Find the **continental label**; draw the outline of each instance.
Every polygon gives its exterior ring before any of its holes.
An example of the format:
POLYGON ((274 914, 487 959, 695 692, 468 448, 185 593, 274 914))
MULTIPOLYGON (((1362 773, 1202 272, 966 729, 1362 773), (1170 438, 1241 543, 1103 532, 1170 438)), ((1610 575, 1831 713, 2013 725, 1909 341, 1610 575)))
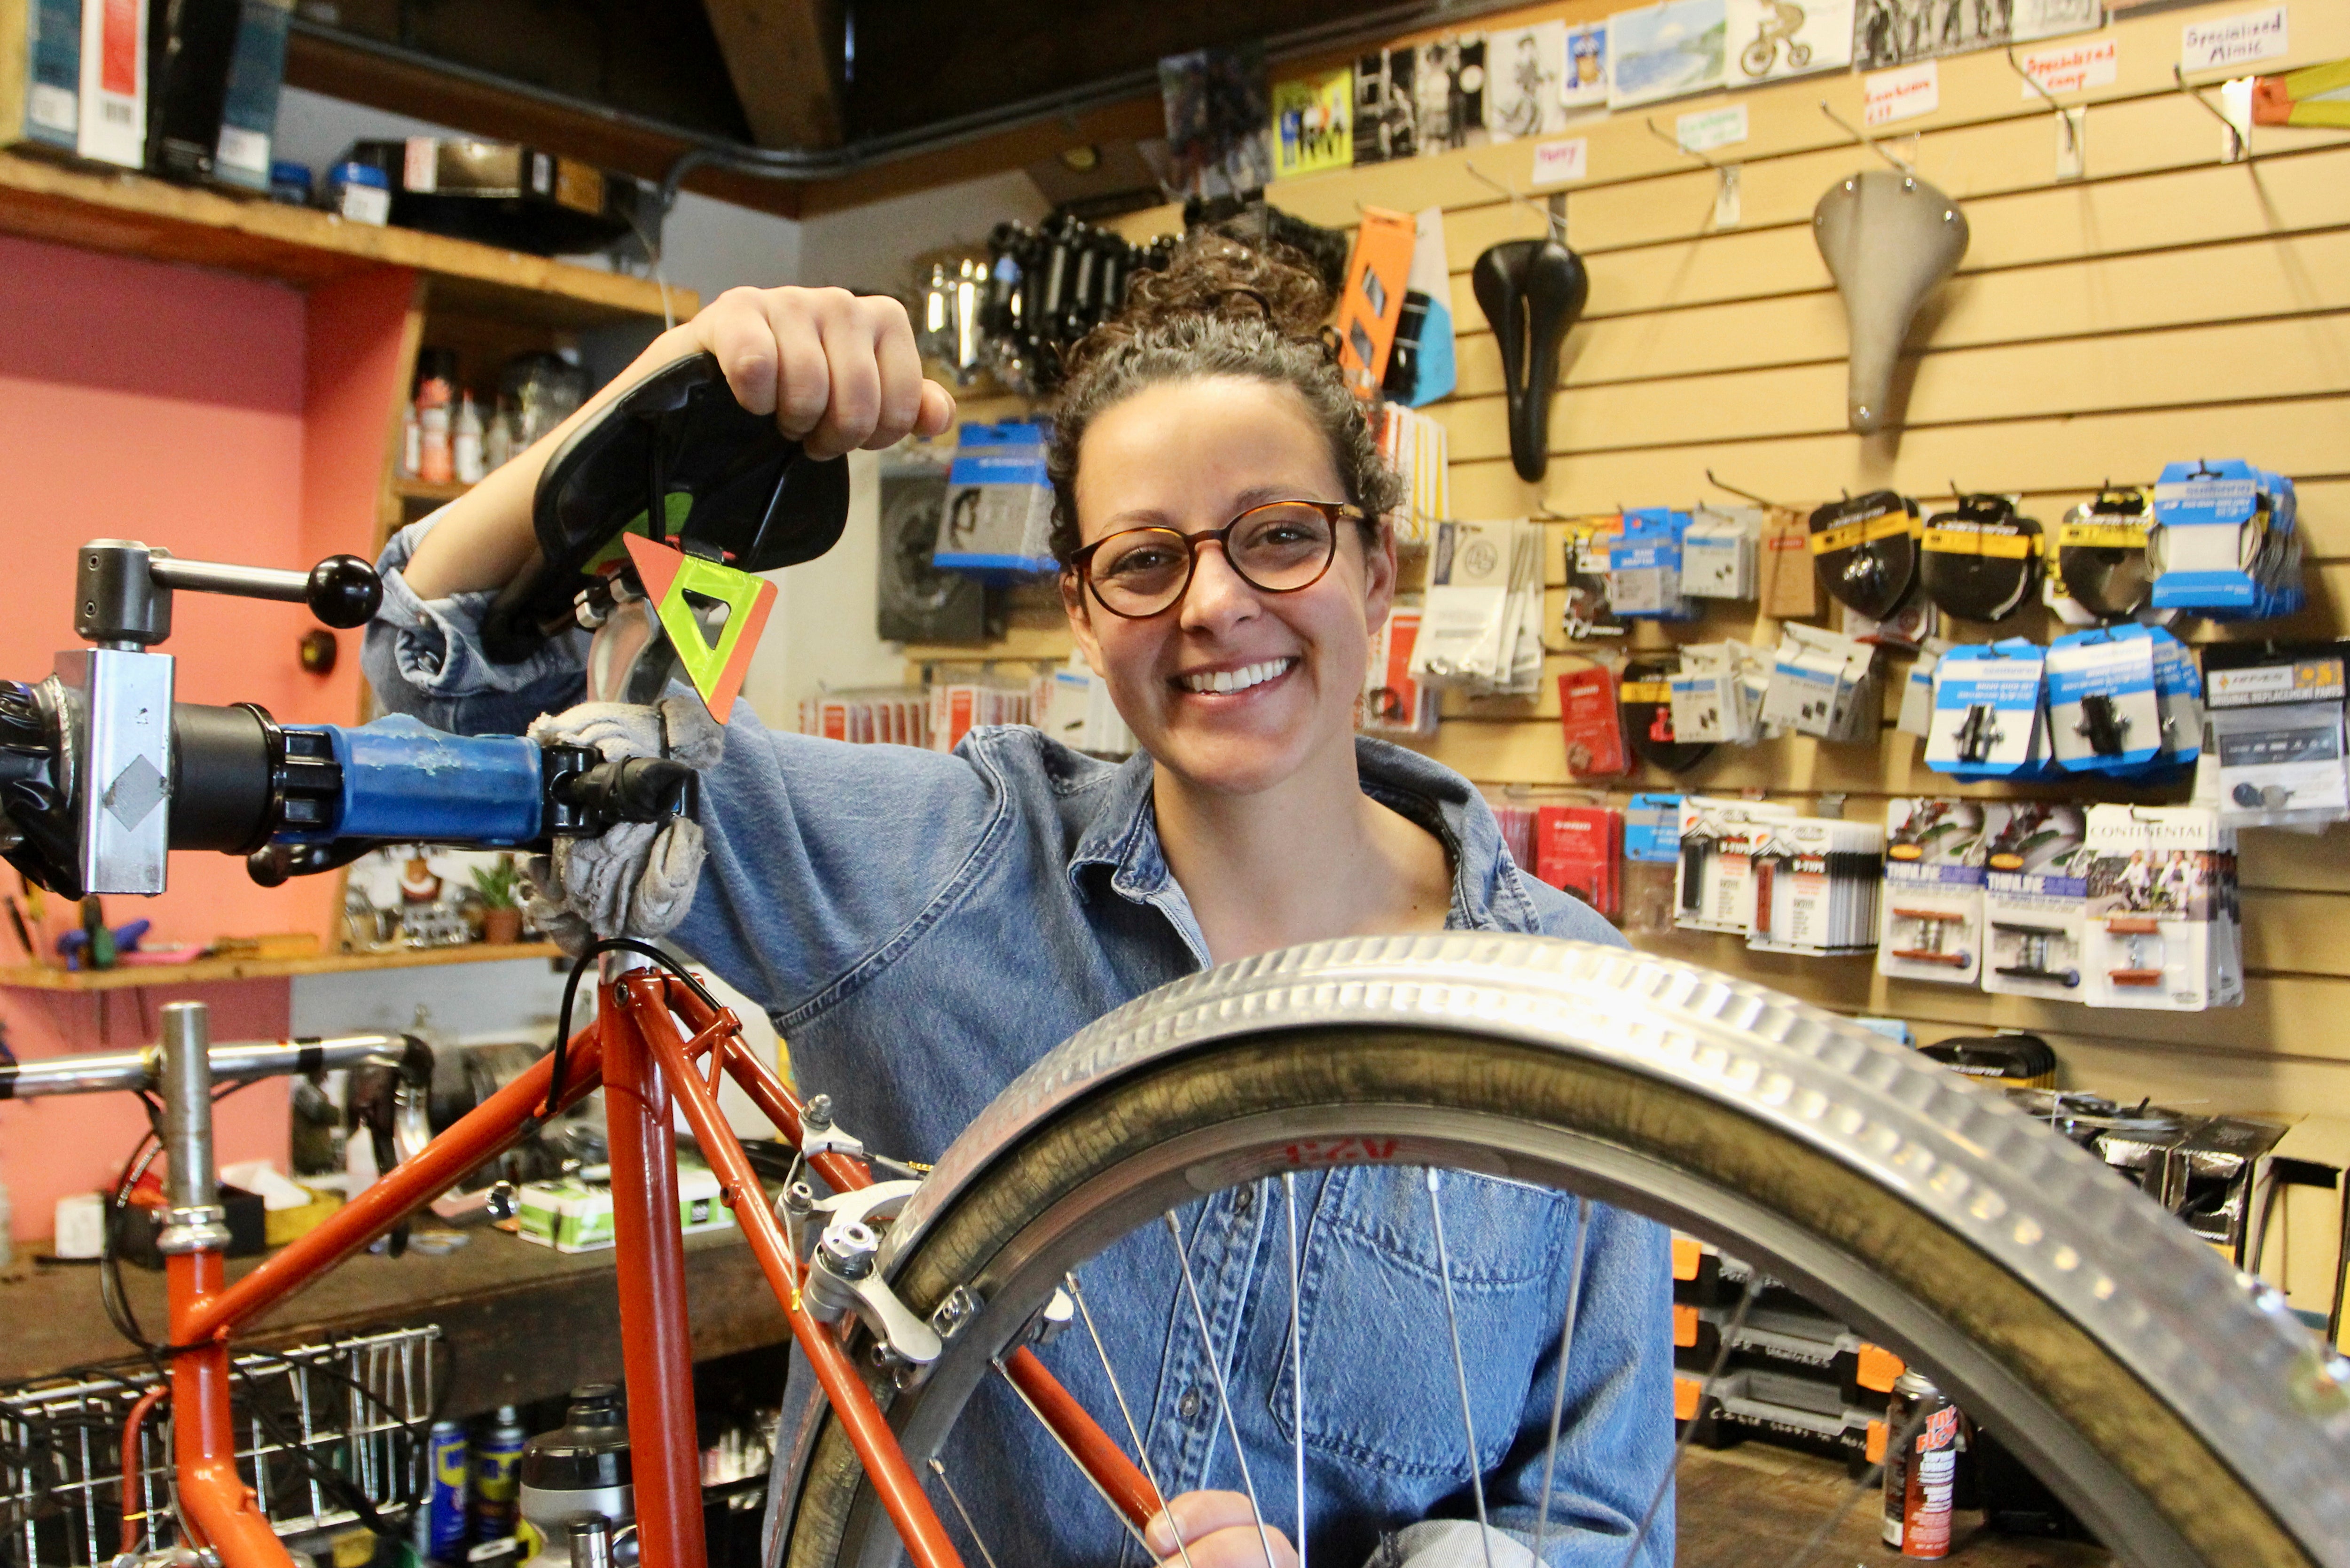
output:
POLYGON ((1908 512, 1896 512, 1837 525, 1811 535, 1810 544, 1814 555, 1826 555, 1889 537, 1917 532, 1908 512))
POLYGON ((1619 687, 1620 701, 1625 703, 1669 703, 1671 699, 1670 682, 1665 680, 1626 681, 1619 687))
POLYGON ((1923 535, 1923 549, 1934 553, 2022 560, 2033 554, 2033 535, 2002 530, 1985 530, 1961 525, 1928 528, 1923 535))
POLYGON ((2058 546, 2137 549, 2146 546, 2147 524, 2141 521, 2100 520, 2061 524, 2058 532, 2058 546))

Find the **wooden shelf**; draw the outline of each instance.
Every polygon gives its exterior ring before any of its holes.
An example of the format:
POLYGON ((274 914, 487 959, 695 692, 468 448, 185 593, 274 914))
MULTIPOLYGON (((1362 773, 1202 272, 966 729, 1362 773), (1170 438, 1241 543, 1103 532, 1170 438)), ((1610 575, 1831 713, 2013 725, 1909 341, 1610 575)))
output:
MULTIPOLYGON (((112 253, 215 267, 309 287, 386 266, 410 267, 434 279, 435 305, 576 328, 662 314, 662 289, 650 281, 409 229, 348 223, 325 212, 182 186, 129 172, 99 173, 11 153, 0 153, 0 232, 112 253)), ((669 288, 669 307, 682 320, 699 309, 696 293, 669 288)))
POLYGON ((400 477, 392 482, 396 493, 404 500, 445 504, 462 497, 473 487, 470 484, 459 482, 437 483, 409 477, 400 477))
POLYGON ((0 988, 88 992, 332 973, 392 970, 561 956, 562 950, 552 941, 505 944, 477 943, 458 947, 360 953, 324 954, 295 959, 200 959, 184 964, 132 966, 105 971, 70 971, 57 968, 26 965, 0 968, 0 988))

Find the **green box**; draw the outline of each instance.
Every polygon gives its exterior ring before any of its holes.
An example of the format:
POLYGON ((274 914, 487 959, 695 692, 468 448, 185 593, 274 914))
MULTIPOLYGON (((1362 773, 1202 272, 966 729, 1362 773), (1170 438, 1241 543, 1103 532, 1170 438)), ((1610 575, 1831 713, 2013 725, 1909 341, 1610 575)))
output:
MULTIPOLYGON (((550 1181, 527 1184, 521 1189, 518 1199, 518 1232, 524 1239, 565 1252, 583 1252, 614 1246, 613 1203, 608 1168, 600 1167, 550 1181)), ((681 1162, 678 1172, 680 1224, 685 1235, 733 1226, 733 1214, 721 1199, 721 1186, 714 1174, 702 1166, 681 1162)))

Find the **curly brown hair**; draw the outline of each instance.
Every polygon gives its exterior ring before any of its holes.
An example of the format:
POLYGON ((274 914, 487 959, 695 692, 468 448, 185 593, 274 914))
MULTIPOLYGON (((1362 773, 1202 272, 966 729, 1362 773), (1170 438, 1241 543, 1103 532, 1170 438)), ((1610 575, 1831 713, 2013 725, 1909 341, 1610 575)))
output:
POLYGON ((1082 444, 1090 424, 1105 410, 1150 386, 1222 375, 1288 387, 1299 395, 1326 440, 1347 501, 1362 511, 1365 545, 1376 547, 1387 515, 1401 503, 1401 483, 1378 449, 1362 403, 1350 392, 1320 328, 1333 300, 1307 259, 1276 242, 1256 249, 1213 231, 1195 231, 1183 239, 1166 270, 1139 272, 1132 278, 1121 313, 1089 332, 1069 353, 1066 380, 1055 406, 1046 471, 1055 493, 1050 547, 1064 569, 1082 544, 1074 488, 1082 444))

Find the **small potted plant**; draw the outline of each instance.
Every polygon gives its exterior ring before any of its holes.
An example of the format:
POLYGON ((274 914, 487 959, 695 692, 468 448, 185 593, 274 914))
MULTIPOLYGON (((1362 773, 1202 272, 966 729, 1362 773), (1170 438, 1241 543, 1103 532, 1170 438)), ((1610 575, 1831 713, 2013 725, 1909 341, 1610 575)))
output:
POLYGON ((475 867, 470 875, 484 907, 484 939, 487 943, 511 945, 520 940, 523 915, 520 900, 521 871, 513 852, 502 853, 494 867, 475 867))

